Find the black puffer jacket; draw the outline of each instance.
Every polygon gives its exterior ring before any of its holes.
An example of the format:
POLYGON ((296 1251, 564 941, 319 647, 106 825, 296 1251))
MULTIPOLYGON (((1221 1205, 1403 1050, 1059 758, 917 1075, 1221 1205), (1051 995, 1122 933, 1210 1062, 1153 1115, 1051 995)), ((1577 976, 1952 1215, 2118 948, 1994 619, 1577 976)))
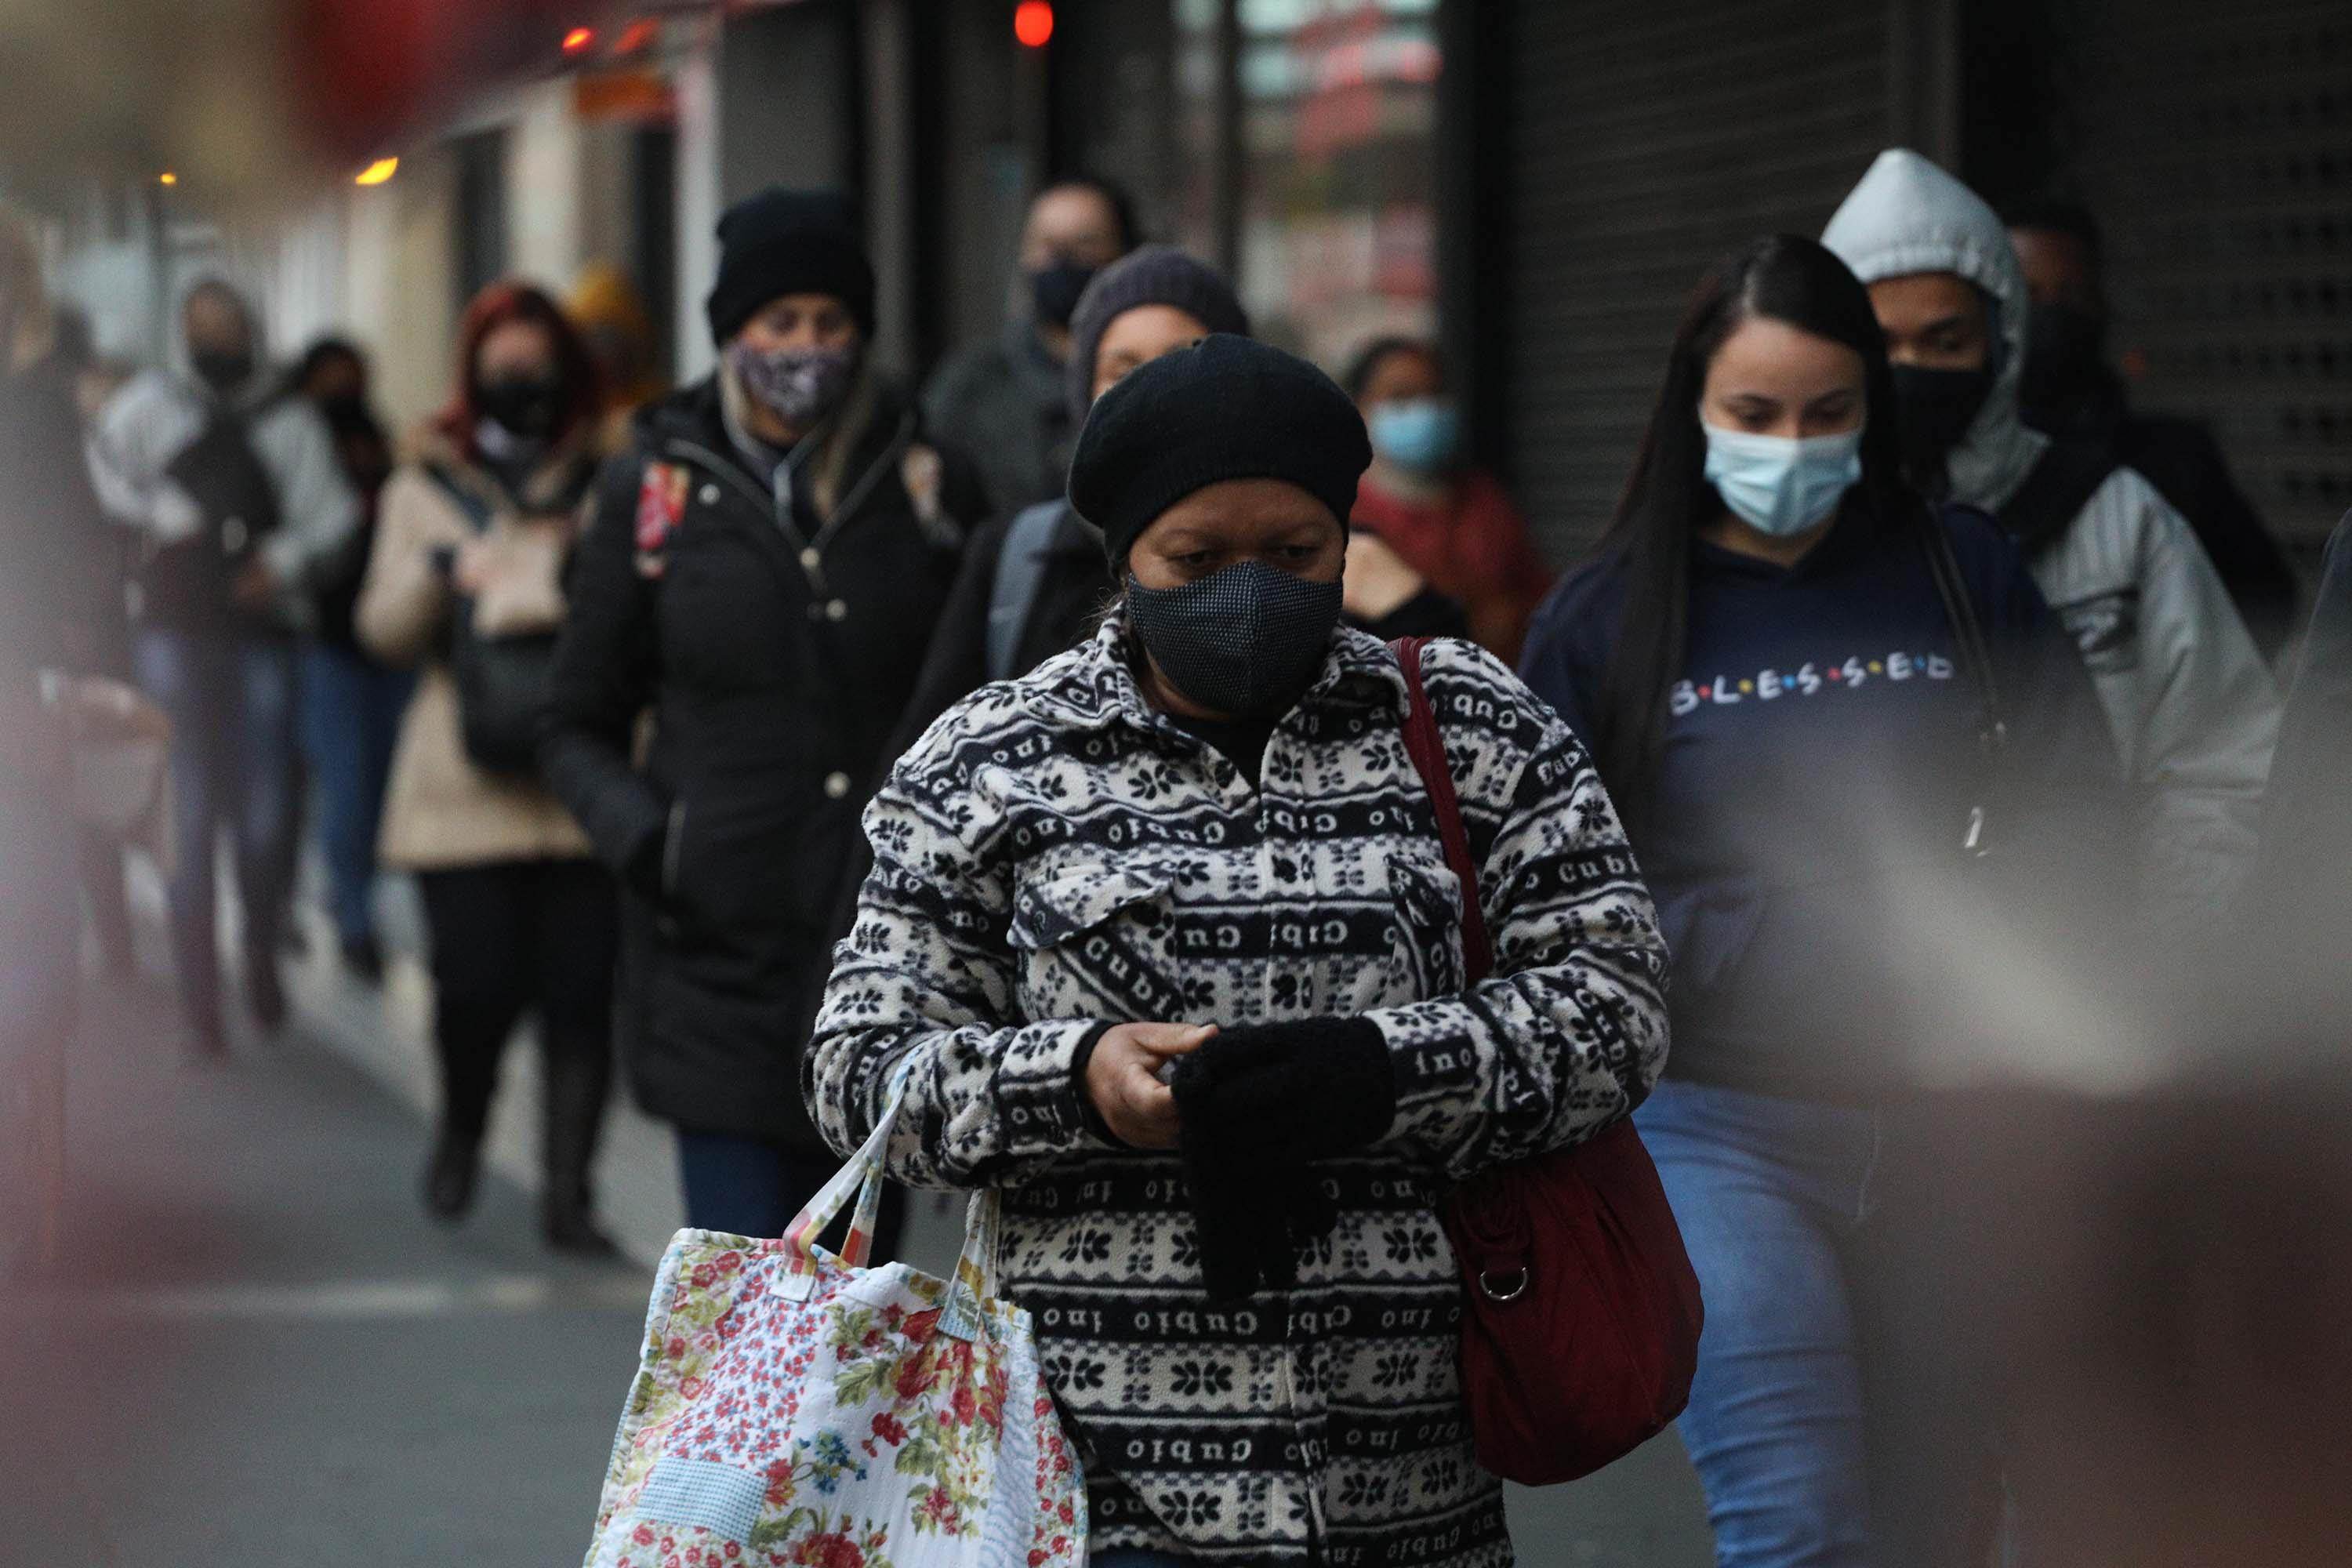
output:
POLYGON ((938 456, 916 442, 913 416, 886 400, 847 467, 835 515, 819 525, 804 501, 781 519, 767 486, 740 461, 725 430, 717 383, 708 380, 650 405, 638 416, 634 449, 607 467, 572 569, 570 609, 557 658, 542 772, 632 894, 621 1013, 624 1055, 642 1107, 682 1126, 821 1147, 801 1108, 797 1055, 830 958, 827 925, 860 841, 859 813, 889 759, 884 755, 955 571, 956 524, 908 489, 937 494, 938 456), (642 770, 631 761, 636 719, 649 704, 656 722, 642 770))

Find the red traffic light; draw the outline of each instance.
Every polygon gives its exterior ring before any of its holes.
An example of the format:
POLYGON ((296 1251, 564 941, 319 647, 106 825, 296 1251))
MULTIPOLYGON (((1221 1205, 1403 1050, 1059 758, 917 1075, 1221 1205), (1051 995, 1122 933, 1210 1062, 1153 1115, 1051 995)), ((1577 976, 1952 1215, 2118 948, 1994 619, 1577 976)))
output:
POLYGON ((1048 0, 1023 0, 1014 9, 1013 27, 1016 39, 1023 46, 1034 48, 1045 47, 1053 35, 1055 21, 1054 8, 1048 0))

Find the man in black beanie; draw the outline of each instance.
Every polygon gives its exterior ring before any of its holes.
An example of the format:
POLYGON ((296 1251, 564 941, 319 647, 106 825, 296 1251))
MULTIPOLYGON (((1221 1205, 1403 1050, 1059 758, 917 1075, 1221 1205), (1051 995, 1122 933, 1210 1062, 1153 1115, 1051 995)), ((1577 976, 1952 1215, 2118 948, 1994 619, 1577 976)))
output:
POLYGON ((923 394, 927 420, 942 438, 973 454, 982 469, 992 513, 1001 514, 1059 496, 1076 424, 1062 394, 1066 364, 1074 360, 1075 312, 1092 279, 1134 247, 1139 238, 1130 204, 1122 190, 1095 175, 1073 175, 1041 190, 1030 205, 1020 242, 1020 278, 1006 321, 988 339, 963 346, 940 365, 923 394))

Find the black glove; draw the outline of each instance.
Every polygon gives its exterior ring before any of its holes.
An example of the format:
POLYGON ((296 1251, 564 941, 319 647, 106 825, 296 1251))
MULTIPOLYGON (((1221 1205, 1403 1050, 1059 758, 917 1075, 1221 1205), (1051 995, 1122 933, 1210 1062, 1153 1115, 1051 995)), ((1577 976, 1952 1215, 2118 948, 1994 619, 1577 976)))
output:
POLYGON ((1180 1059, 1171 1080, 1189 1141, 1196 1125, 1213 1131, 1221 1142, 1286 1150, 1298 1159, 1328 1158, 1370 1145, 1386 1133, 1395 1119, 1395 1088, 1387 1045, 1377 1026, 1363 1017, 1325 1017, 1227 1027, 1180 1059))
POLYGON ((1298 1251, 1332 1231, 1338 1209, 1307 1163, 1363 1146, 1384 1133, 1394 1119, 1394 1091, 1385 1043, 1375 1026, 1358 1018, 1323 1018, 1226 1029, 1180 1060, 1171 1083, 1181 1114, 1181 1147, 1207 1289, 1214 1299, 1238 1299, 1262 1289, 1289 1289, 1297 1284, 1298 1251))

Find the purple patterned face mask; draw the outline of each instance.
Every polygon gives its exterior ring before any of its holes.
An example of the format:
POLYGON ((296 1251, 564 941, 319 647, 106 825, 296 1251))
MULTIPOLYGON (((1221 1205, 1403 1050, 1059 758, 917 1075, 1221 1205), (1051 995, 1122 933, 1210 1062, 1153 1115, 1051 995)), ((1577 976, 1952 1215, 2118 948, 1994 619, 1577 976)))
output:
POLYGON ((729 347, 729 362, 745 392, 785 424, 796 429, 805 429, 822 420, 840 404, 854 378, 857 362, 854 353, 845 350, 797 348, 763 351, 740 340, 729 347))

